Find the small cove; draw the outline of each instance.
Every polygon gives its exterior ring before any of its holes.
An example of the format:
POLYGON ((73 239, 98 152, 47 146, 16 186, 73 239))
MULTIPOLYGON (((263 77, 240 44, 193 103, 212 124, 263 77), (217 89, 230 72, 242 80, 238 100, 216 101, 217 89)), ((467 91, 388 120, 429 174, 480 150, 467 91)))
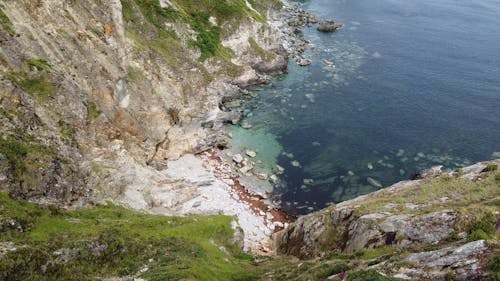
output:
POLYGON ((500 32, 496 29, 500 24, 500 6, 493 1, 410 1, 375 0, 344 1, 313 0, 304 4, 304 8, 324 18, 332 18, 344 24, 344 28, 335 33, 319 33, 313 28, 306 28, 304 32, 313 45, 308 54, 314 64, 303 69, 291 61, 288 74, 275 78, 272 83, 253 90, 255 97, 244 105, 245 118, 243 123, 253 125, 250 129, 235 127, 228 128, 233 135, 232 146, 235 151, 242 151, 247 148, 257 151, 255 170, 270 174, 276 172, 275 163, 285 168, 285 172, 279 176, 280 182, 273 192, 280 199, 283 209, 294 214, 303 214, 325 207, 328 203, 346 200, 411 177, 415 172, 441 164, 447 169, 454 169, 482 160, 499 157, 500 145, 500 55, 500 32))

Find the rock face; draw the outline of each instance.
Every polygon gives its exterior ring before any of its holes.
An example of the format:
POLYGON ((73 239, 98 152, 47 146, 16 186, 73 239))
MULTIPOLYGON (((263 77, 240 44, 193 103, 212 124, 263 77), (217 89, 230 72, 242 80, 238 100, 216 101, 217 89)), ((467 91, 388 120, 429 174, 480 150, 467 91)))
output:
POLYGON ((0 26, 0 113, 0 190, 7 191, 13 196, 40 202, 74 204, 78 201, 119 199, 125 196, 122 191, 142 186, 135 178, 146 177, 165 168, 169 159, 175 159, 186 153, 198 153, 209 148, 227 144, 227 137, 219 131, 223 123, 239 121, 240 114, 220 106, 223 99, 241 95, 241 87, 264 81, 267 75, 286 72, 288 54, 282 44, 282 32, 268 23, 255 18, 265 18, 268 8, 279 12, 280 6, 264 0, 259 9, 248 6, 223 17, 215 15, 208 21, 199 22, 205 30, 220 29, 214 46, 209 48, 197 47, 187 43, 198 40, 201 28, 183 20, 187 9, 180 9, 182 1, 151 1, 152 8, 148 11, 138 0, 82 1, 45 0, 35 1, 6 1, 1 7, 2 18, 0 26), (215 49, 224 50, 224 54, 216 53, 215 49))
POLYGON ((404 261, 408 265, 400 269, 396 277, 407 279, 430 280, 442 280, 446 278, 447 269, 451 269, 457 274, 454 274, 454 280, 487 280, 488 274, 482 270, 481 260, 489 248, 484 240, 479 240, 457 247, 448 247, 440 250, 411 254, 404 261))
MULTIPOLYGON (((473 186, 476 181, 479 186, 484 186, 486 181, 490 181, 489 194, 485 198, 499 198, 498 177, 487 172, 500 164, 500 160, 481 163, 465 168, 459 173, 443 173, 438 167, 422 173, 423 179, 398 183, 390 187, 338 204, 315 213, 300 217, 285 229, 274 235, 276 253, 296 256, 305 259, 331 255, 331 253, 361 253, 369 249, 407 249, 412 253, 403 258, 406 266, 395 266, 388 262, 379 263, 377 267, 385 273, 408 279, 425 280, 444 280, 445 276, 453 275, 459 280, 482 280, 488 275, 484 260, 478 257, 491 255, 492 251, 483 240, 465 244, 467 233, 471 233, 470 220, 478 216, 474 201, 468 201, 475 191, 473 186), (439 250, 427 252, 418 252, 425 246, 432 246, 439 250), (441 195, 454 193, 454 199, 441 195), (465 186, 461 191, 456 190, 458 184, 465 186)), ((492 224, 498 224, 498 219, 492 224)))

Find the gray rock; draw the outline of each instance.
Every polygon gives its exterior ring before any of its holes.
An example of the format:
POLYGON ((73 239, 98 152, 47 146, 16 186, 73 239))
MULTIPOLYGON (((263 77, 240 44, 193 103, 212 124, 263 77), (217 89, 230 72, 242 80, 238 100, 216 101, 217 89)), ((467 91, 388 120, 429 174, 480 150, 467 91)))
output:
POLYGON ((444 280, 446 271, 451 271, 455 277, 455 280, 484 280, 488 274, 484 269, 481 260, 488 248, 487 243, 483 240, 477 240, 458 247, 449 247, 438 250, 411 254, 403 260, 409 265, 401 269, 397 277, 406 278, 432 280, 444 280))
POLYGON ((317 30, 323 32, 333 32, 337 30, 342 27, 342 24, 338 24, 333 21, 329 20, 325 20, 327 21, 323 21, 318 24, 317 30))

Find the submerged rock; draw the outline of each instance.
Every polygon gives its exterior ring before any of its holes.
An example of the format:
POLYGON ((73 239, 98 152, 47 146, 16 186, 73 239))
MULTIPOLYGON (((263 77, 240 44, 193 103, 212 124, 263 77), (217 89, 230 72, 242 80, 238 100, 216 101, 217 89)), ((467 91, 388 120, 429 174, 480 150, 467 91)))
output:
POLYGON ((250 150, 246 150, 245 153, 246 155, 252 158, 253 158, 257 156, 257 153, 254 151, 250 150))
POLYGON ((258 179, 262 180, 266 180, 268 179, 268 175, 264 173, 255 173, 255 175, 258 179))
POLYGON ((378 188, 382 188, 383 187, 382 184, 378 181, 370 177, 368 177, 367 180, 368 183, 373 186, 378 188))
POLYGON ((282 174, 285 170, 286 169, 279 165, 276 165, 276 168, 278 172, 278 174, 282 174))

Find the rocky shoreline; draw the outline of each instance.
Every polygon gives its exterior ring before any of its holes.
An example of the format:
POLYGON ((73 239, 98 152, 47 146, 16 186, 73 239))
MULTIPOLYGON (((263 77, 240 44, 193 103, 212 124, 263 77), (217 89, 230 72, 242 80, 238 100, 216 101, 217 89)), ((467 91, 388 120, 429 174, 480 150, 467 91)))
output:
MULTIPOLYGON (((221 150, 210 149, 197 155, 214 172, 215 176, 231 187, 232 191, 232 199, 236 197, 239 202, 243 202, 249 206, 255 216, 261 217, 263 224, 252 229, 244 229, 247 242, 252 240, 247 236, 265 237, 248 248, 260 254, 271 254, 269 237, 274 233, 287 227, 289 223, 295 221, 295 217, 283 211, 270 199, 268 194, 258 186, 258 182, 246 183, 252 186, 244 186, 239 179, 240 175, 252 176, 262 181, 270 181, 272 185, 278 182, 277 174, 268 174, 252 171, 254 164, 251 159, 256 156, 256 152, 252 150, 246 150, 236 154, 226 153, 221 150)), ((320 31, 320 26, 325 23, 333 23, 333 21, 323 21, 316 16, 302 9, 299 3, 286 1, 282 1, 283 5, 281 11, 271 13, 269 20, 271 27, 280 32, 282 44, 290 58, 300 66, 308 66, 312 61, 303 54, 309 47, 310 42, 304 37, 303 28, 318 24, 318 31, 320 31)), ((241 123, 242 115, 240 105, 251 97, 246 89, 242 89, 240 94, 233 95, 222 100, 222 105, 225 110, 224 115, 227 120, 234 125, 238 124, 245 129, 250 129, 251 125, 241 123)), ((232 138, 227 132, 221 131, 220 134, 222 139, 232 138)), ((249 213, 243 212, 237 215, 240 221, 249 213)), ((276 166, 277 173, 283 172, 283 168, 276 166)), ((262 80, 266 82, 270 79, 266 78, 255 83, 249 85, 259 84, 262 80)), ((336 25, 337 30, 342 25, 336 25)), ((229 140, 222 143, 227 144, 229 140)))
MULTIPOLYGON (((278 174, 283 173, 283 168, 276 164, 275 174, 260 173, 252 170, 255 164, 251 159, 256 156, 256 152, 250 149, 234 154, 214 149, 210 149, 198 155, 208 167, 215 171, 215 176, 230 186, 240 202, 247 204, 256 216, 260 217, 264 223, 256 228, 260 235, 256 235, 256 230, 244 229, 244 233, 249 233, 253 236, 260 236, 264 233, 265 238, 250 247, 257 253, 270 254, 269 238, 272 234, 287 227, 289 223, 295 221, 296 217, 282 211, 263 189, 259 187, 259 181, 269 181, 272 185, 278 182, 278 174), (239 179, 240 175, 255 177, 257 181, 245 182, 244 186, 239 179)), ((281 33, 280 40, 290 59, 300 66, 308 66, 313 62, 304 55, 311 44, 304 35, 303 28, 317 25, 318 31, 329 32, 334 31, 342 26, 331 20, 320 20, 317 16, 302 9, 299 3, 288 1, 282 1, 282 10, 270 12, 268 21, 271 27, 281 33), (325 25, 330 29, 325 31, 325 25)), ((231 124, 238 125, 245 129, 250 129, 252 125, 241 123, 243 113, 240 108, 243 103, 252 97, 247 89, 240 89, 241 94, 231 95, 222 100, 223 115, 231 124)), ((222 128, 220 135, 221 140, 233 137, 222 128)), ((264 78, 255 83, 245 85, 249 86, 269 81, 269 78, 264 78)), ((230 141, 223 141, 224 145, 230 141)), ((239 217, 244 216, 242 212, 239 217)))

